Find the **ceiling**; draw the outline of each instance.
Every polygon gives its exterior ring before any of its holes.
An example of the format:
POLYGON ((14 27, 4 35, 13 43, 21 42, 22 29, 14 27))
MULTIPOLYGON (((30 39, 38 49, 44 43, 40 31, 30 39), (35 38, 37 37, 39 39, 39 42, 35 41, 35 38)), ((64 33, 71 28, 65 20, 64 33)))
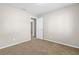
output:
POLYGON ((6 4, 20 9, 25 10, 30 13, 36 16, 39 16, 47 13, 51 11, 55 10, 59 8, 62 8, 66 6, 72 5, 72 3, 8 3, 6 4))

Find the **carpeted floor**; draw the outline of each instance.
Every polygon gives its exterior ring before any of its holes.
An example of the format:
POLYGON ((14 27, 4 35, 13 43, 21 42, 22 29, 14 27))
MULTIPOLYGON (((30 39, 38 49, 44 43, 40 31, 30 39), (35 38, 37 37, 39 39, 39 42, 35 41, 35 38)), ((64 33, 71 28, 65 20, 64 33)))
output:
POLYGON ((79 53, 79 49, 74 48, 66 46, 59 44, 47 41, 43 40, 35 39, 37 40, 33 40, 26 42, 13 46, 6 48, 0 50, 0 54, 3 55, 78 55, 79 53))

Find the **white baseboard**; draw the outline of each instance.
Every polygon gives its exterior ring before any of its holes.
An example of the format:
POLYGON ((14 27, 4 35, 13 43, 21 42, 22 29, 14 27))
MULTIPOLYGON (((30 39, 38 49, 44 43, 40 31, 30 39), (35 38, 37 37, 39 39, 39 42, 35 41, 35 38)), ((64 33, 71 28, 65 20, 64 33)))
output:
POLYGON ((49 40, 47 38, 47 41, 54 42, 60 44, 71 47, 79 49, 79 46, 72 45, 60 42, 49 40))
POLYGON ((18 42, 14 44, 10 44, 0 47, 0 49, 1 49, 13 46, 19 44, 30 41, 31 40, 26 40, 24 41, 18 42))
MULTIPOLYGON (((53 42, 64 45, 75 48, 78 48, 79 50, 79 46, 76 46, 64 43, 55 41, 50 40, 46 40, 52 42, 53 42)), ((29 40, 27 41, 23 41, 13 44, 8 45, 1 47, 0 48, 1 49, 5 48, 16 45, 21 43, 31 41, 29 40)), ((42 39, 40 40, 45 40, 43 39, 42 39)))

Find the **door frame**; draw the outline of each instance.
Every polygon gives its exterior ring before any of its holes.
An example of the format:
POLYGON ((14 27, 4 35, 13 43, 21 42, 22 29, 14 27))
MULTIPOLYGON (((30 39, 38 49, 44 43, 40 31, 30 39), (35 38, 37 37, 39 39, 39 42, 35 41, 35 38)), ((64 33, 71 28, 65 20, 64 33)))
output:
POLYGON ((32 41, 33 37, 36 38, 36 18, 31 18, 31 38, 32 41), (33 33, 33 28, 34 27, 34 36, 32 35, 33 33), (35 25, 33 26, 32 27, 33 23, 35 25))

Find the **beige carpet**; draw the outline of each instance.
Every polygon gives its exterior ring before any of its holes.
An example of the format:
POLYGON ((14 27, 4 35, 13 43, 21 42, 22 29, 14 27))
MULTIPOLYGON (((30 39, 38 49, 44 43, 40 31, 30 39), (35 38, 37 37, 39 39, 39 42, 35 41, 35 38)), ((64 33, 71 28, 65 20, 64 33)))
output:
POLYGON ((0 54, 3 55, 78 55, 79 53, 79 49, 74 48, 62 45, 55 43, 43 40, 36 39, 38 40, 33 40, 20 44, 6 48, 0 50, 0 54))

